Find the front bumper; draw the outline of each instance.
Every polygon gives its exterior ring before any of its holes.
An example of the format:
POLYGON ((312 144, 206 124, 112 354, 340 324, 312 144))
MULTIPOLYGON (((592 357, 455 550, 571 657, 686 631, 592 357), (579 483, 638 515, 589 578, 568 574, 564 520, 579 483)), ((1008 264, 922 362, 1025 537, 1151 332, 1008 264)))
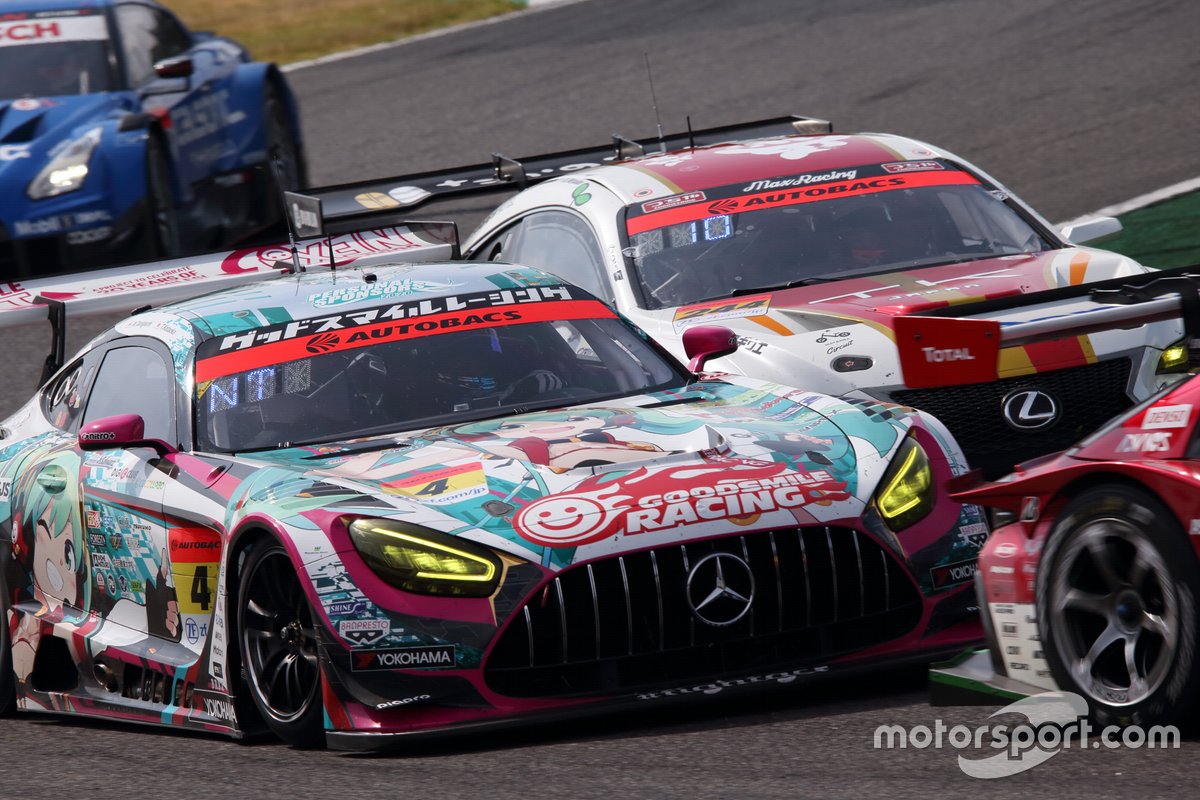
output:
POLYGON ((929 672, 931 705, 938 706, 971 705, 992 705, 1009 702, 1046 692, 1045 688, 1026 683, 997 673, 994 668, 992 656, 988 648, 974 648, 962 652, 947 661, 933 664, 929 672))
POLYGON ((144 234, 146 214, 144 204, 139 201, 118 216, 101 207, 76 209, 69 212, 30 219, 17 219, 0 222, 0 280, 26 280, 81 271, 96 267, 135 261, 148 255, 144 234))

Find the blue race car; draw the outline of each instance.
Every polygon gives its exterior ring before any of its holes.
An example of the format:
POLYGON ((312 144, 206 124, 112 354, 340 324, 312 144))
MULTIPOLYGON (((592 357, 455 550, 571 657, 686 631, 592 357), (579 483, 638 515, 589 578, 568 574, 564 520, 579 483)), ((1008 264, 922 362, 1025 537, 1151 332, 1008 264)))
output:
POLYGON ((277 189, 304 186, 305 167, 296 102, 280 71, 272 64, 253 62, 242 46, 211 34, 188 31, 168 9, 147 0, 25 0, 0 3, 0 99, 0 140, 0 280, 26 279, 104 264, 185 254, 244 240, 281 220, 277 189), (278 153, 278 177, 267 167, 268 153, 278 153))

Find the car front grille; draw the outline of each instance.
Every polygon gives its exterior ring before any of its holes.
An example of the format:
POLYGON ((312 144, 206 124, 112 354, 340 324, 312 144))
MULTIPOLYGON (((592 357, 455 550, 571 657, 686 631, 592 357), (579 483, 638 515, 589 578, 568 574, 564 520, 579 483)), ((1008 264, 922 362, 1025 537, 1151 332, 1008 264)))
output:
POLYGON ((963 450, 970 466, 982 468, 990 478, 1009 472, 1013 465, 1037 456, 1065 449, 1132 404, 1126 390, 1132 366, 1130 358, 1116 358, 1069 369, 1002 379, 994 382, 930 389, 902 390, 891 393, 892 401, 931 413, 947 426, 963 450), (1057 422, 1042 430, 1023 431, 1012 428, 1002 416, 1002 402, 1011 393, 1025 388, 1042 390, 1052 395, 1059 404, 1060 411, 1057 422))
MULTIPOLYGON (((824 664, 835 656, 894 639, 912 630, 921 619, 922 601, 915 584, 893 555, 864 533, 841 527, 813 527, 760 532, 640 551, 571 567, 540 588, 515 613, 485 662, 488 686, 507 696, 550 697, 626 691, 784 667, 824 664), (717 552, 737 558, 718 557, 731 588, 750 601, 745 615, 728 625, 701 621, 691 608, 716 588, 713 557, 717 552), (753 596, 747 596, 746 567, 753 578, 753 596)), ((724 598, 699 612, 713 619, 748 605, 736 599, 724 598)))

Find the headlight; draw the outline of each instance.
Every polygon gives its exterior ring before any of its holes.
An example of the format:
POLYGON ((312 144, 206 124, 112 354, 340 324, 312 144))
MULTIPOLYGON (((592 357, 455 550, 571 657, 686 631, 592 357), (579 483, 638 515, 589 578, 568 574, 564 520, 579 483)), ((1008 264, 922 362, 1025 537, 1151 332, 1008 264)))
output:
POLYGON ((34 200, 49 198, 80 189, 89 172, 89 163, 93 153, 101 140, 102 129, 98 127, 90 130, 82 136, 72 141, 55 157, 48 163, 28 186, 27 195, 34 200))
POLYGON ((1183 372, 1188 370, 1190 358, 1189 349, 1189 339, 1186 337, 1165 348, 1161 353, 1156 370, 1159 373, 1183 372))
POLYGON ((422 594, 462 597, 487 597, 495 591, 501 571, 499 559, 491 552, 470 542, 403 521, 375 519, 359 519, 350 524, 349 531, 356 550, 372 570, 387 583, 406 591, 422 594))
POLYGON ((911 437, 905 440, 884 475, 875 498, 877 507, 885 522, 891 530, 898 531, 911 526, 926 516, 933 508, 934 500, 932 471, 926 454, 921 446, 911 437))

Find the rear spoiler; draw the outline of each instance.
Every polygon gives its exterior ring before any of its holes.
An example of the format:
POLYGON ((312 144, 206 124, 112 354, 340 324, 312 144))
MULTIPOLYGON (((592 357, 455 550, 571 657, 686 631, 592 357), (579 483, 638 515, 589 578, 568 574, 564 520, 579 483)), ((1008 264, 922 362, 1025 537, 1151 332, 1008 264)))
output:
MULTIPOLYGON (((373 266, 383 263, 452 260, 458 256, 457 228, 452 223, 399 220, 392 211, 358 219, 368 225, 336 225, 326 228, 320 219, 319 204, 314 228, 298 227, 297 241, 134 264, 23 281, 0 282, 0 329, 49 318, 53 333, 52 348, 42 375, 43 382, 65 362, 66 318, 124 312, 184 300, 218 290, 283 277, 301 271, 373 266)), ((309 199, 295 194, 296 206, 289 202, 289 217, 296 217, 301 204, 309 199)), ((315 223, 310 216, 302 221, 315 223)))
POLYGON ((972 303, 898 317, 894 325, 903 381, 909 388, 924 388, 994 381, 999 378, 1000 349, 1173 319, 1182 319, 1188 339, 1200 339, 1200 265, 1152 271, 1141 276, 1126 276, 1109 280, 972 303), (1056 301, 1086 297, 1097 303, 1095 308, 1025 321, 1004 322, 979 316, 1020 308, 1030 308, 1056 301))
POLYGON ((615 133, 609 144, 515 159, 493 152, 491 162, 414 174, 308 189, 304 193, 322 201, 325 219, 350 222, 378 209, 412 209, 429 202, 470 195, 515 191, 535 183, 583 169, 689 147, 705 146, 735 140, 754 139, 774 136, 831 133, 833 124, 824 120, 791 115, 693 131, 689 130, 665 136, 634 140, 615 133))

